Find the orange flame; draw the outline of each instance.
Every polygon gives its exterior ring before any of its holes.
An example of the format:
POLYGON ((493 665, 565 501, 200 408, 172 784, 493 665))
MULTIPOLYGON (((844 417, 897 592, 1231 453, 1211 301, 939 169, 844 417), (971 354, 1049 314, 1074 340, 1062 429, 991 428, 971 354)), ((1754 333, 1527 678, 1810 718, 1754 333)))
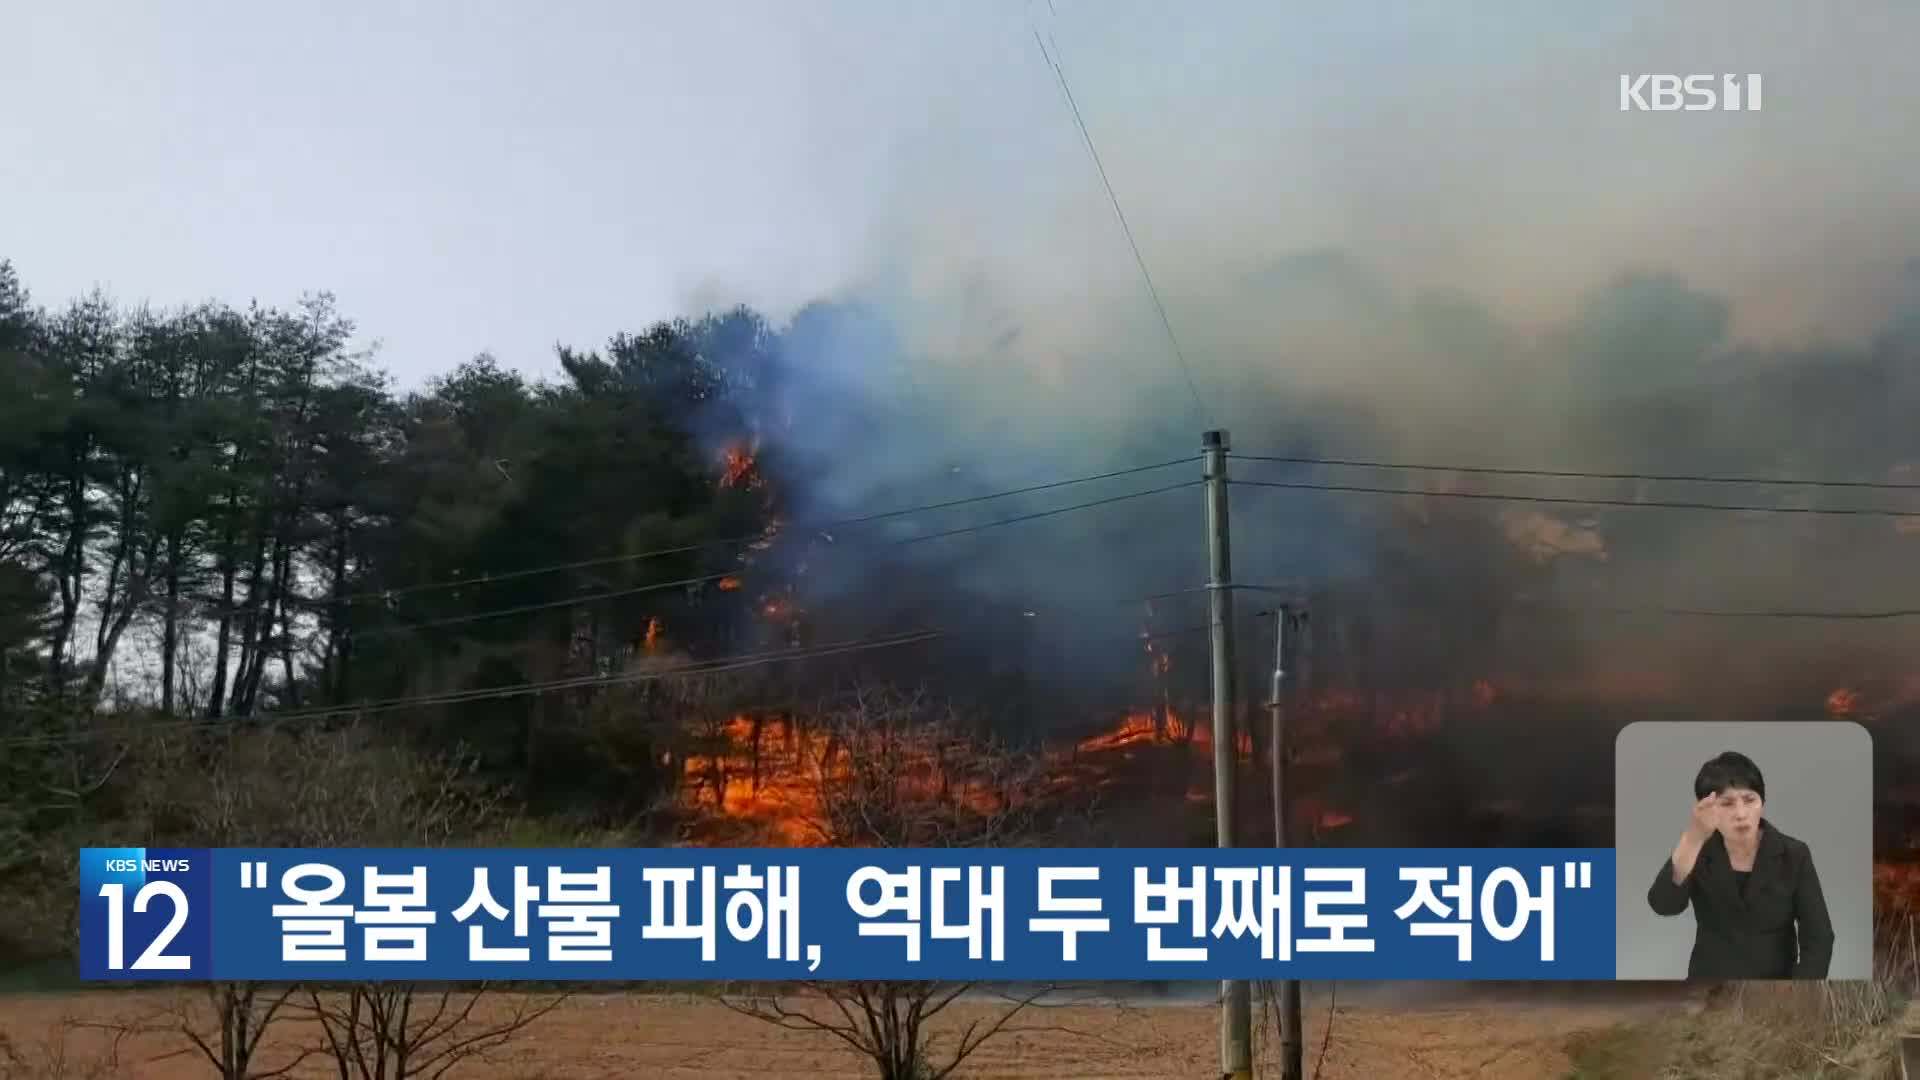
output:
POLYGON ((719 486, 725 488, 757 488, 763 485, 763 480, 758 472, 754 449, 748 446, 737 444, 727 448, 722 455, 723 470, 719 486))
POLYGON ((1859 692, 1843 687, 1833 691, 1826 699, 1826 705, 1829 715, 1835 719, 1845 719, 1853 717, 1859 713, 1862 702, 1862 696, 1859 692))
MULTIPOLYGON (((1203 752, 1210 752, 1213 746, 1213 731, 1210 724, 1202 724, 1196 726, 1192 734, 1191 741, 1196 748, 1203 752)), ((1244 756, 1252 754, 1254 749, 1251 731, 1240 731, 1235 733, 1234 744, 1235 753, 1244 756)))
POLYGON ((1196 728, 1171 707, 1156 711, 1140 711, 1127 714, 1111 730, 1080 740, 1074 747, 1076 753, 1097 753, 1153 745, 1174 745, 1198 741, 1205 736, 1206 728, 1196 728))
MULTIPOLYGON (((695 815, 698 842, 728 846, 817 847, 826 841, 823 791, 852 777, 859 746, 834 746, 829 736, 801 731, 784 718, 737 714, 706 734, 707 752, 683 759, 681 797, 684 807, 695 815)), ((928 733, 926 738, 903 734, 892 748, 905 753, 905 772, 888 778, 894 794, 907 799, 939 799, 985 816, 1004 810, 1011 795, 980 779, 956 776, 945 763, 949 745, 928 733)))
POLYGON ((663 629, 662 620, 657 616, 651 616, 648 621, 644 639, 644 648, 648 651, 652 651, 657 648, 663 629))
POLYGON ((737 577, 729 576, 721 579, 718 583, 718 587, 723 591, 738 591, 742 586, 742 580, 737 577))
POLYGON ((803 750, 785 719, 764 718, 757 728, 752 717, 741 713, 730 718, 719 733, 711 754, 687 755, 682 761, 683 797, 690 806, 714 810, 723 822, 763 832, 769 843, 790 847, 818 845, 820 839, 811 824, 819 818, 818 795, 810 780, 803 750))
POLYGON ((1112 730, 1080 741, 1076 746, 1079 751, 1091 753, 1114 750, 1137 745, 1151 744, 1159 740, 1161 733, 1152 714, 1142 712, 1129 714, 1112 730))

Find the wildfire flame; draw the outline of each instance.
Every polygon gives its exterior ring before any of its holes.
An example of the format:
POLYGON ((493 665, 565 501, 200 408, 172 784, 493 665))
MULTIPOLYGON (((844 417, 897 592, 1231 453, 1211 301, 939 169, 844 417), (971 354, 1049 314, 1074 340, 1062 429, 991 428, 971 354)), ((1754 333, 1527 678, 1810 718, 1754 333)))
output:
POLYGON ((729 576, 721 579, 718 583, 718 587, 723 591, 736 591, 743 587, 741 578, 729 576))
MULTIPOLYGON (((679 798, 688 820, 685 842, 708 846, 818 846, 828 841, 833 793, 865 776, 863 744, 839 742, 840 736, 785 716, 741 714, 700 724, 695 752, 662 756, 681 775, 679 798)), ((1103 733, 1049 751, 1039 771, 1010 789, 991 779, 972 779, 949 768, 955 745, 937 732, 893 731, 883 735, 891 765, 884 782, 895 797, 959 806, 990 818, 1020 798, 1081 795, 1105 789, 1143 798, 1177 798, 1197 815, 1213 803, 1209 729, 1165 707, 1128 713, 1103 733)), ((1309 796, 1296 807, 1297 821, 1306 829, 1320 834, 1354 825, 1354 815, 1309 796)), ((1302 768, 1334 766, 1342 759, 1338 744, 1309 741, 1294 761, 1302 768)), ((1239 749, 1252 749, 1243 733, 1239 749)))
MULTIPOLYGON (((682 760, 680 795, 683 809, 691 812, 697 842, 733 846, 813 847, 827 842, 828 813, 823 793, 855 780, 868 746, 841 743, 833 733, 804 730, 786 718, 738 714, 704 733, 707 753, 688 755, 682 760)), ((1009 800, 1020 794, 995 788, 990 779, 957 775, 948 762, 953 746, 933 732, 895 732, 881 736, 900 769, 881 780, 892 799, 938 801, 989 817, 1005 810, 1009 800)))
POLYGON ((1129 714, 1112 730, 1080 741, 1075 748, 1080 752, 1093 753, 1115 750, 1131 746, 1150 745, 1160 740, 1161 732, 1152 713, 1141 712, 1129 714))
POLYGON ((758 471, 754 447, 736 443, 722 452, 722 474, 719 485, 723 488, 759 488, 764 482, 758 471))
MULTIPOLYGON (((1201 752, 1210 752, 1213 745, 1213 733, 1211 725, 1197 725, 1194 730, 1190 741, 1201 752)), ((1241 756, 1251 755, 1254 749, 1251 731, 1240 731, 1235 733, 1235 753, 1241 756)))
POLYGON ((659 616, 651 616, 648 621, 643 643, 645 649, 650 652, 657 648, 663 631, 663 623, 659 616))
POLYGON ((1830 716, 1835 719, 1847 719, 1858 715, 1862 704, 1862 695, 1858 692, 1845 687, 1836 689, 1829 694, 1826 700, 1826 707, 1830 716))
POLYGON ((773 844, 791 847, 818 845, 820 838, 811 824, 819 819, 818 791, 810 783, 804 748, 784 718, 764 718, 757 726, 752 716, 742 714, 731 717, 713 739, 712 753, 689 755, 682 760, 682 798, 693 807, 711 809, 726 822, 763 830, 773 844))

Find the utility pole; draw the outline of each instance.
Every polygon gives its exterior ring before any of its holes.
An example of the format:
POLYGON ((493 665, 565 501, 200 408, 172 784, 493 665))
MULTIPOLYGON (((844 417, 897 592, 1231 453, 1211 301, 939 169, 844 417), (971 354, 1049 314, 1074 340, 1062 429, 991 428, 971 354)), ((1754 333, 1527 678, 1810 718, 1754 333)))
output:
MULTIPOLYGON (((1218 847, 1225 849, 1235 847, 1234 815, 1236 806, 1234 776, 1237 753, 1234 725, 1234 629, 1226 465, 1228 434, 1216 429, 1204 433, 1207 526, 1209 539, 1213 733, 1218 847)), ((1247 981, 1224 981, 1221 1044, 1223 1080, 1252 1080, 1251 1043, 1251 986, 1247 981)))
MULTIPOLYGON (((1276 647, 1271 699, 1268 704, 1271 714, 1271 774, 1275 849, 1287 849, 1286 776, 1289 754, 1286 736, 1286 707, 1291 666, 1294 612, 1291 605, 1282 603, 1275 614, 1276 647)), ((1297 980, 1287 979, 1281 985, 1282 1080, 1303 1080, 1303 1051, 1300 986, 1297 980)))

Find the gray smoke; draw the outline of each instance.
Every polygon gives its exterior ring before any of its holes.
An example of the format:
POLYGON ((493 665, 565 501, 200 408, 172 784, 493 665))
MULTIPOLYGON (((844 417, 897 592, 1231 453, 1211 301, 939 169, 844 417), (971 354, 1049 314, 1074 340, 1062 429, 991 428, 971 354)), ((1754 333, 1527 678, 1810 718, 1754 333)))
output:
MULTIPOLYGON (((867 536, 952 527, 1197 476, 1200 431, 1221 426, 1244 452, 1574 469, 1920 480, 1920 277, 1920 197, 1910 183, 1920 124, 1901 58, 1920 13, 1707 6, 1655 18, 1517 8, 1469 23, 1426 7, 1399 11, 1391 26, 1246 8, 1174 25, 1162 7, 1027 12, 1058 49, 1187 359, 1183 370, 1032 36, 1011 18, 1001 73, 913 103, 924 125, 895 137, 861 272, 817 309, 786 360, 794 423, 779 436, 804 478, 805 509, 823 516, 858 514, 1184 456, 1192 462, 1158 473, 879 526, 867 536), (1617 110, 1617 75, 1640 70, 1764 72, 1765 112, 1655 115, 1617 110)), ((1915 638, 1908 624, 1601 616, 1600 607, 1849 609, 1920 605, 1909 568, 1920 536, 1885 519, 1522 505, 1240 488, 1233 503, 1238 577, 1346 590, 1336 603, 1384 621, 1408 671, 1457 677, 1529 671, 1544 679, 1647 677, 1763 684, 1788 667, 1816 682, 1882 673, 1915 638)), ((1206 567, 1199 494, 1192 490, 890 550, 809 558, 807 587, 817 605, 906 619, 907 608, 996 637, 1007 612, 1035 611, 1034 635, 1088 638, 1140 628, 1127 599, 1201 585, 1206 567)), ((1887 493, 1482 478, 1237 463, 1236 476, 1362 485, 1777 505, 1920 507, 1920 498, 1887 493)), ((1203 598, 1163 604, 1165 626, 1199 622, 1203 598)), ((1110 664, 1134 671, 1140 653, 1120 643, 1110 664)))

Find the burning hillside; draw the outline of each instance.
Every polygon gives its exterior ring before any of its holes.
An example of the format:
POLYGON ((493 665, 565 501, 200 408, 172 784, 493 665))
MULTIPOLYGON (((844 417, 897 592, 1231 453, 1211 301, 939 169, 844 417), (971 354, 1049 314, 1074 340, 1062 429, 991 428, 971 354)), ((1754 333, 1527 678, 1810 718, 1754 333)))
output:
POLYGON ((739 714, 712 728, 680 765, 680 797, 690 841, 702 844, 794 846, 932 845, 955 846, 1010 841, 1064 809, 1071 796, 1041 757, 1030 757, 980 739, 916 698, 887 691, 860 691, 838 707, 819 716, 739 714))
MULTIPOLYGON (((1179 846, 1211 842, 1214 786, 1211 725, 1191 719, 1205 711, 1192 705, 1133 710, 1094 730, 1014 751, 921 704, 799 720, 789 716, 733 715, 705 747, 680 763, 688 840, 696 844, 803 846, 899 842, 903 835, 941 843, 1042 837, 1066 819, 1128 844, 1179 846)), ((1611 844, 1611 772, 1591 768, 1592 760, 1611 758, 1613 737, 1624 724, 1651 716, 1645 707, 1559 701, 1481 679, 1458 691, 1398 696, 1343 688, 1300 698, 1290 709, 1290 817, 1295 843, 1377 846, 1611 844)), ((1265 715, 1255 710, 1237 743, 1243 844, 1270 843, 1265 715)), ((1920 798, 1900 807, 1891 787, 1878 796, 1884 822, 1908 820, 1906 831, 1882 844, 1886 858, 1897 858, 1920 832, 1920 798)), ((1803 715, 1821 715, 1816 702, 1803 715)))
MULTIPOLYGON (((1550 588, 1593 587, 1644 549, 1649 537, 1604 515, 1500 514, 1425 498, 1412 514, 1387 512, 1367 519, 1378 562, 1370 579, 1332 582, 1306 597, 1317 617, 1302 644, 1316 666, 1290 710, 1295 827, 1316 843, 1609 842, 1610 787, 1590 761, 1610 754, 1613 733, 1634 719, 1818 715, 1874 723, 1920 701, 1920 678, 1893 676, 1890 652, 1806 651, 1762 624, 1690 624, 1698 638, 1533 603, 1550 588), (1558 790, 1509 769, 1514 760, 1533 761, 1542 776, 1564 766, 1558 790), (1740 651, 1720 648, 1739 633, 1753 639, 1740 651)), ((978 689, 1010 676, 1011 696, 984 710, 996 720, 975 731, 895 702, 874 715, 871 701, 853 711, 742 708, 676 764, 688 839, 694 843, 802 845, 891 842, 900 834, 953 839, 1008 835, 1016 820, 1095 812, 1116 835, 1182 845, 1209 837, 1214 789, 1205 640, 1164 629, 1192 618, 1152 603, 1136 649, 1079 645, 1095 621, 1040 624, 1027 603, 1003 629, 984 597, 1045 547, 1005 547, 998 531, 979 533, 991 575, 956 574, 941 556, 922 563, 866 552, 855 533, 796 552, 773 530, 752 555, 756 565, 719 585, 786 641, 841 639, 935 620, 948 630, 948 648, 918 660, 875 654, 861 670, 873 685, 926 685, 930 661, 947 685, 978 689), (987 728, 1021 733, 1025 749, 991 748, 987 728), (1094 703, 1051 692, 1073 681, 1099 689, 1094 703), (884 569, 902 580, 884 589, 849 589, 884 569)), ((1257 806, 1267 785, 1266 713, 1250 703, 1235 747, 1253 843, 1271 817, 1257 806)), ((741 442, 724 452, 720 487, 764 487, 753 447, 741 442)), ((1241 663, 1241 701, 1257 704, 1266 678, 1258 659, 1241 663)), ((1262 620, 1243 639, 1242 657, 1260 657, 1268 634, 1262 620)), ((902 504, 939 495, 914 488, 902 504)))

